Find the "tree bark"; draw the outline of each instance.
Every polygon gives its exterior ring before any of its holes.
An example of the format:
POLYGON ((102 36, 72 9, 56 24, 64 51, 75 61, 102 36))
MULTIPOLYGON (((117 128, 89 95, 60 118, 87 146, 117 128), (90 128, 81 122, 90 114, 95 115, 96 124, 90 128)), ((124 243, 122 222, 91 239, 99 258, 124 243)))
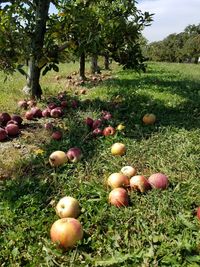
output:
POLYGON ((35 27, 31 44, 31 57, 29 63, 29 71, 27 81, 27 85, 30 89, 32 99, 33 98, 41 98, 42 92, 41 87, 39 82, 40 80, 40 74, 41 70, 38 65, 40 60, 43 57, 42 52, 44 43, 44 39, 46 30, 46 23, 48 19, 48 13, 50 4, 50 0, 35 0, 34 3, 36 8, 35 13, 35 27))
POLYGON ((95 54, 93 54, 91 58, 91 73, 93 74, 98 73, 99 75, 100 71, 100 67, 98 65, 98 56, 95 54))
POLYGON ((104 66, 105 70, 109 70, 109 56, 110 55, 106 54, 104 56, 104 66))
POLYGON ((86 79, 85 74, 85 52, 82 52, 81 56, 80 57, 80 65, 79 72, 80 78, 81 80, 85 80, 86 79))

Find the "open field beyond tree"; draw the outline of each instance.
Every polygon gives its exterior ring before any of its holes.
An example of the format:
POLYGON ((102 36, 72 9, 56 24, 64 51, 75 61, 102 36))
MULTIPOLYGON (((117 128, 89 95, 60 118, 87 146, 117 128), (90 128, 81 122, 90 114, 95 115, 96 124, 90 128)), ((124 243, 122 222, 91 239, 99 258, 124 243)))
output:
MULTIPOLYGON (((18 137, 8 139, 4 142, 0 142, 0 266, 92 266, 132 267, 137 266, 170 266, 195 267, 200 266, 200 225, 195 212, 200 203, 200 185, 199 181, 200 149, 200 66, 188 64, 149 63, 146 73, 138 74, 131 71, 125 71, 113 63, 111 71, 104 71, 95 78, 87 73, 88 80, 82 85, 68 82, 78 68, 76 64, 61 65, 58 75, 53 72, 48 73, 41 81, 44 94, 38 105, 42 110, 50 102, 55 101, 58 94, 64 90, 68 104, 62 117, 55 119, 43 118, 30 121, 24 119, 22 129, 18 137), (129 191, 129 207, 116 208, 108 203, 108 196, 111 190, 106 182, 110 174, 118 172, 126 165, 131 165, 137 170, 137 174, 148 178, 151 174, 161 172, 168 176, 169 186, 164 190, 153 189, 144 193, 129 191), (72 196, 80 202, 81 212, 78 218, 83 227, 83 239, 72 249, 63 251, 50 241, 50 227, 58 218, 54 207, 63 196, 72 196), (125 125, 124 129, 119 130, 112 136, 93 136, 85 123, 87 117, 97 119, 102 117, 102 111, 108 111, 113 117, 104 122, 104 126, 111 126, 116 129, 119 124, 125 125), (79 147, 84 155, 78 163, 67 163, 57 168, 50 167, 49 156, 55 149, 67 152, 70 147, 79 147), (52 140, 51 135, 43 126, 47 121, 51 121, 56 129, 62 132, 62 140, 52 140), (111 145, 117 142, 125 144, 127 150, 125 156, 112 156, 111 145), (156 115, 156 122, 152 125, 144 125, 142 119, 145 113, 152 113, 156 115), (73 100, 77 102, 77 107, 73 105, 73 100)), ((25 112, 17 106, 18 101, 24 98, 22 91, 24 84, 23 77, 18 74, 8 77, 4 84, 5 75, 0 73, 0 112, 18 113, 24 116, 25 112)))

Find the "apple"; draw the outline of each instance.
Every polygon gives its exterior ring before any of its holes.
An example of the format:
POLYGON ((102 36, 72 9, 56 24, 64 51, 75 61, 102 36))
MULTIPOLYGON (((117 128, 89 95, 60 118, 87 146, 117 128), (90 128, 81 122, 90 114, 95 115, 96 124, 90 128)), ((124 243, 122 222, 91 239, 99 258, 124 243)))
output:
POLYGON ((62 113, 60 109, 58 107, 53 109, 52 109, 50 113, 51 117, 56 118, 57 118, 61 117, 62 113))
POLYGON ((167 188, 168 184, 168 178, 165 174, 161 173, 154 173, 156 174, 152 174, 149 178, 148 181, 153 188, 160 189, 162 190, 167 188))
POLYGON ((40 108, 38 107, 32 107, 31 110, 32 113, 34 118, 41 118, 42 116, 42 112, 40 108))
POLYGON ((102 114, 103 114, 102 119, 105 120, 110 120, 112 117, 111 113, 107 111, 103 111, 102 114))
POLYGON ((51 110, 57 107, 57 105, 53 102, 52 102, 48 104, 48 108, 51 110))
MULTIPOLYGON (((86 89, 82 89, 80 90, 80 94, 81 94, 85 95, 86 93, 86 89)), ((83 81, 80 83, 83 84, 85 82, 83 81)))
POLYGON ((32 120, 34 116, 32 111, 27 111, 25 114, 25 118, 28 120, 32 120))
POLYGON ((74 100, 73 100, 71 104, 72 108, 74 109, 78 108, 78 101, 74 100))
POLYGON ((200 219, 200 205, 197 209, 196 214, 199 221, 200 219))
POLYGON ((5 131, 6 130, 0 127, 0 141, 4 141, 7 137, 7 132, 5 131))
POLYGON ((116 188, 112 190, 109 194, 109 202, 110 204, 115 206, 118 207, 125 207, 129 205, 129 199, 127 191, 123 188, 116 188))
POLYGON ((51 136, 53 138, 51 139, 57 140, 61 140, 62 138, 62 132, 58 131, 54 131, 56 132, 53 132, 51 136))
POLYGON ((45 108, 42 112, 42 116, 45 117, 50 117, 50 109, 49 108, 45 108))
POLYGON ((115 129, 111 126, 107 126, 109 127, 104 128, 103 133, 104 136, 108 136, 116 134, 115 133, 115 129))
POLYGON ((65 100, 61 101, 61 106, 62 108, 66 108, 68 104, 69 103, 65 100))
POLYGON ((82 153, 80 149, 81 148, 75 147, 71 148, 67 151, 67 152, 66 154, 68 159, 70 160, 68 161, 75 163, 79 161, 80 161, 80 160, 82 157, 82 153))
POLYGON ((144 124, 146 125, 150 125, 154 124, 156 120, 156 116, 152 113, 148 113, 144 115, 142 119, 144 124))
POLYGON ((136 174, 136 169, 134 167, 130 166, 124 166, 123 168, 122 166, 121 173, 122 173, 128 177, 130 178, 136 174))
POLYGON ((131 189, 139 191, 142 193, 146 192, 147 190, 151 189, 151 186, 147 179, 143 176, 142 175, 139 175, 131 177, 130 181, 130 185, 131 189))
POLYGON ((112 189, 120 187, 128 187, 130 183, 129 178, 125 175, 121 173, 112 173, 108 178, 107 183, 112 189))
POLYGON ((95 137, 99 136, 103 134, 102 130, 100 128, 96 128, 92 131, 92 135, 95 137))
POLYGON ((73 218, 63 218, 54 222, 50 230, 50 236, 53 243, 58 243, 60 247, 67 249, 67 248, 71 248, 75 246, 77 242, 83 238, 83 229, 81 224, 77 219, 73 218))
POLYGON ((101 119, 97 119, 93 121, 93 125, 92 126, 93 130, 100 127, 102 124, 102 120, 101 119))
POLYGON ((14 124, 18 125, 17 121, 11 120, 7 122, 6 126, 10 124, 14 124))
POLYGON ((14 114, 11 115, 11 120, 15 121, 19 124, 17 125, 21 125, 23 121, 22 117, 18 115, 14 114))
POLYGON ((57 97, 59 97, 57 98, 61 101, 64 101, 66 97, 66 93, 64 92, 60 92, 57 97))
POLYGON ((50 131, 53 130, 53 124, 50 122, 48 122, 44 124, 44 127, 45 129, 50 131))
POLYGON ((49 162, 52 167, 57 167, 61 165, 62 165, 68 161, 68 160, 67 156, 65 152, 61 151, 57 150, 59 151, 54 151, 49 157, 49 162))
POLYGON ((94 120, 92 118, 88 117, 85 119, 86 126, 87 125, 91 128, 93 125, 94 120))
POLYGON ((7 122, 11 120, 11 116, 6 112, 2 112, 1 114, 0 112, 0 124, 4 126, 8 123, 7 122))
POLYGON ((121 131, 122 131, 126 128, 125 127, 123 124, 119 124, 116 128, 116 130, 121 131))
POLYGON ((21 100, 19 101, 18 102, 18 107, 20 108, 27 109, 28 105, 26 100, 21 100))
POLYGON ((126 152, 126 148, 124 144, 122 143, 114 143, 111 148, 111 151, 112 155, 116 155, 123 156, 126 152))
POLYGON ((8 135, 10 136, 14 136, 18 135, 20 131, 19 130, 19 126, 16 124, 10 124, 6 126, 5 129, 8 135))
POLYGON ((80 206, 78 201, 74 198, 69 196, 64 196, 66 197, 61 198, 57 204, 56 207, 56 214, 61 218, 68 218, 66 217, 77 218, 79 216, 80 212, 80 206))

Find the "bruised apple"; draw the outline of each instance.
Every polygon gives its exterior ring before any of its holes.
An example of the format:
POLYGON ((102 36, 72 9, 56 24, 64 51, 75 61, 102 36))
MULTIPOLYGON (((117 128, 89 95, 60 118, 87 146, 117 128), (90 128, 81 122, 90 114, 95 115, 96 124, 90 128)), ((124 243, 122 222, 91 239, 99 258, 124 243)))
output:
POLYGON ((121 173, 122 173, 130 178, 136 174, 136 169, 134 167, 130 166, 125 166, 121 169, 121 173))
POLYGON ((61 218, 68 218, 66 217, 77 218, 79 216, 80 212, 80 208, 78 200, 75 199, 75 198, 68 196, 64 196, 66 197, 61 198, 57 204, 56 207, 56 214, 61 218))
POLYGON ((121 156, 125 154, 126 152, 126 148, 124 144, 122 143, 114 143, 111 148, 111 151, 112 155, 117 155, 121 156))
POLYGON ((62 151, 55 151, 50 155, 49 160, 49 162, 52 167, 58 167, 58 166, 62 165, 68 161, 68 159, 66 153, 62 151))
POLYGON ((115 134, 115 129, 111 126, 107 126, 109 127, 104 128, 103 133, 104 136, 110 136, 115 134))
POLYGON ((71 248, 75 246, 77 242, 83 238, 83 229, 81 224, 77 219, 73 218, 63 218, 54 222, 50 230, 50 236, 53 243, 58 243, 59 246, 66 249, 69 248, 71 248))
POLYGON ((130 181, 130 185, 131 189, 139 191, 142 193, 143 193, 150 189, 151 187, 151 186, 148 181, 144 176, 140 175, 136 175, 136 176, 131 177, 130 181))
POLYGON ((116 188, 112 190, 109 195, 109 202, 110 204, 115 206, 118 207, 125 207, 129 205, 129 199, 127 191, 123 188, 116 188))
POLYGON ((154 124, 156 120, 156 116, 152 113, 148 113, 144 115, 142 121, 143 119, 143 123, 146 125, 153 125, 154 124))
POLYGON ((82 154, 81 149, 77 147, 72 147, 74 148, 71 148, 68 150, 66 154, 68 159, 70 160, 68 161, 75 163, 79 161, 80 161, 81 157, 82 159, 82 154))
POLYGON ((108 178, 107 183, 112 189, 120 187, 128 187, 130 182, 129 183, 129 178, 125 175, 121 173, 112 173, 108 178))

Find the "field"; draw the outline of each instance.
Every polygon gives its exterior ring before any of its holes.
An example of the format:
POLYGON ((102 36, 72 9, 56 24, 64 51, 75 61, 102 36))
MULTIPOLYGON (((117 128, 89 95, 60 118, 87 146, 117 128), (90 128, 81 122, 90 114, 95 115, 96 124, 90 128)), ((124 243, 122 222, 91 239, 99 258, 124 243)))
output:
MULTIPOLYGON (((139 74, 131 71, 125 71, 113 63, 111 72, 102 71, 108 78, 94 86, 86 84, 87 95, 76 95, 73 88, 66 87, 67 79, 64 78, 78 68, 76 64, 62 65, 60 69, 60 79, 56 80, 53 72, 42 78, 41 84, 44 91, 44 98, 38 105, 43 108, 49 98, 57 95, 59 91, 67 90, 69 100, 76 98, 79 102, 78 109, 68 108, 62 120, 56 120, 57 125, 63 131, 63 140, 54 142, 43 128, 44 120, 35 121, 31 128, 27 123, 27 128, 22 135, 10 141, 0 143, 0 172, 2 176, 0 182, 0 266, 64 266, 75 267, 79 266, 90 267, 98 266, 127 267, 140 266, 145 267, 152 266, 195 267, 200 266, 200 225, 195 212, 200 203, 200 184, 199 180, 200 150, 200 65, 182 64, 149 63, 146 73, 139 74), (110 173, 117 172, 125 165, 133 165, 137 170, 137 174, 141 174, 148 178, 151 174, 159 172, 165 173, 169 179, 169 187, 164 191, 153 189, 142 194, 134 191, 129 192, 130 202, 129 207, 117 208, 108 204, 108 195, 111 190, 105 183, 110 173), (84 236, 74 249, 63 251, 51 242, 49 233, 51 225, 58 217, 55 212, 55 205, 65 194, 77 198, 81 206, 81 214, 79 218, 84 230, 84 236), (123 131, 119 131, 113 136, 92 138, 84 121, 85 117, 100 118, 103 109, 109 111, 113 117, 109 124, 115 127, 121 123, 126 127, 123 131), (65 151, 74 146, 79 146, 83 152, 83 159, 77 163, 67 163, 56 169, 50 166, 48 160, 50 154, 57 149, 65 151), (111 145, 116 142, 123 142, 128 150, 123 157, 112 156, 110 151, 111 145), (145 113, 154 113, 158 119, 154 125, 143 125, 142 118, 145 113), (19 145, 20 149, 11 144, 19 145)), ((20 91, 24 84, 23 77, 18 74, 8 78, 4 84, 4 76, 1 72, 0 77, 1 90, 0 95, 0 112, 6 111, 24 114, 17 106, 17 101, 24 97, 20 91)))

